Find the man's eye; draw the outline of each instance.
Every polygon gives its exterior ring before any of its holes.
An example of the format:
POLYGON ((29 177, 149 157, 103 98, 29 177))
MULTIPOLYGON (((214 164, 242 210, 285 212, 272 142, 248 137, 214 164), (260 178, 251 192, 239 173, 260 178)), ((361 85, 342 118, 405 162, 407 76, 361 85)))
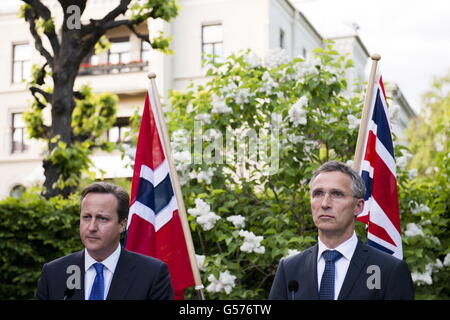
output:
POLYGON ((325 194, 324 193, 323 191, 316 191, 314 192, 313 193, 313 197, 321 197, 325 194))
POLYGON ((332 193, 331 191, 331 196, 334 198, 342 198, 344 197, 344 193, 343 193, 339 191, 333 191, 332 193))

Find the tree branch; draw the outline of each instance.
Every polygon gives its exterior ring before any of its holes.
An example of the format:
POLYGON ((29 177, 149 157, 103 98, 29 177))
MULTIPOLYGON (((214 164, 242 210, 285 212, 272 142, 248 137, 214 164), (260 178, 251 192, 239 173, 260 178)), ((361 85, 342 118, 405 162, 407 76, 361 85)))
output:
POLYGON ((53 96, 51 93, 45 91, 40 88, 32 86, 29 89, 34 97, 38 102, 38 103, 42 104, 41 102, 36 96, 37 93, 41 94, 46 100, 46 101, 50 103, 53 96))
MULTIPOLYGON (((21 0, 30 5, 34 14, 33 21, 41 17, 45 20, 51 20, 52 18, 50 10, 39 0, 21 0)), ((53 52, 54 56, 58 56, 60 50, 60 46, 57 35, 54 28, 50 30, 46 31, 44 29, 44 34, 46 35, 51 45, 53 52)), ((35 30, 33 31, 37 34, 35 30)), ((36 39, 34 35, 32 36, 36 39)), ((42 46, 42 42, 40 40, 41 44, 42 46)), ((30 10, 25 10, 28 11, 30 10)))
POLYGON ((137 31, 134 25, 127 25, 128 28, 140 39, 149 43, 151 43, 150 41, 149 34, 145 35, 138 32, 137 31))
POLYGON ((40 53, 47 61, 47 62, 51 67, 53 69, 54 62, 54 58, 53 57, 45 48, 42 43, 42 40, 36 30, 36 19, 38 18, 34 10, 32 9, 30 10, 26 10, 25 13, 25 20, 29 23, 30 29, 30 31, 35 41, 35 47, 40 53))
POLYGON ((104 24, 110 21, 112 21, 116 19, 120 14, 125 14, 125 13, 128 9, 128 5, 130 4, 131 0, 121 0, 118 6, 108 13, 104 18, 100 20, 100 24, 104 24))

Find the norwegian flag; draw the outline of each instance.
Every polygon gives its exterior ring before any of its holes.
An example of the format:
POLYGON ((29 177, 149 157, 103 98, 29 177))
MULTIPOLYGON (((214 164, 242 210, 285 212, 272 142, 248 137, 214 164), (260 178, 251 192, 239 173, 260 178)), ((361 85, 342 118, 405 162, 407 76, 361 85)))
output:
POLYGON ((360 167, 360 174, 364 181, 367 189, 365 197, 364 211, 357 218, 357 220, 367 224, 368 238, 368 244, 401 259, 403 258, 400 222, 396 175, 396 166, 385 91, 383 84, 381 75, 378 75, 374 85, 374 94, 370 106, 369 119, 363 147, 363 158, 360 167))
POLYGON ((172 286, 174 290, 174 300, 184 299, 184 289, 194 285, 194 279, 178 210, 178 206, 173 187, 168 164, 161 139, 161 129, 157 120, 156 101, 153 93, 150 89, 146 95, 144 109, 139 132, 132 183, 131 199, 127 230, 126 249, 162 260, 168 265, 172 286))

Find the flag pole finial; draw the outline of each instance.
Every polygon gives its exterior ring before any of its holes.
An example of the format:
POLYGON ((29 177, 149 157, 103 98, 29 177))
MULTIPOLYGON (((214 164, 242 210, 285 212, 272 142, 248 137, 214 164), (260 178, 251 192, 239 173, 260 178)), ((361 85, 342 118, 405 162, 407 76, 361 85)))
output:
POLYGON ((379 61, 381 58, 380 54, 374 53, 376 54, 372 54, 371 57, 372 60, 379 61))
POLYGON ((156 78, 156 74, 154 72, 150 72, 150 74, 149 72, 147 76, 148 78, 149 79, 155 79, 156 78))

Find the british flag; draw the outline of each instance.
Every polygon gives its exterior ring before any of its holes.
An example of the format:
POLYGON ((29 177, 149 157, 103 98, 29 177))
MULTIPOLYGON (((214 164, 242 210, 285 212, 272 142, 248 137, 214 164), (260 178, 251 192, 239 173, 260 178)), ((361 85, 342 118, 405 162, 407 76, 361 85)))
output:
POLYGON ((194 279, 178 210, 178 204, 175 195, 167 159, 161 139, 161 129, 157 120, 155 93, 150 89, 146 95, 144 109, 139 132, 132 183, 131 199, 127 230, 126 249, 157 258, 167 263, 171 277, 171 281, 175 294, 174 299, 184 299, 184 289, 194 285, 194 279))
POLYGON ((368 244, 386 252, 400 259, 403 258, 400 222, 396 175, 396 166, 385 91, 381 75, 378 75, 374 84, 373 97, 370 106, 369 119, 363 146, 363 156, 360 168, 360 174, 365 182, 366 188, 364 211, 358 216, 357 220, 367 224, 368 240, 368 244))

